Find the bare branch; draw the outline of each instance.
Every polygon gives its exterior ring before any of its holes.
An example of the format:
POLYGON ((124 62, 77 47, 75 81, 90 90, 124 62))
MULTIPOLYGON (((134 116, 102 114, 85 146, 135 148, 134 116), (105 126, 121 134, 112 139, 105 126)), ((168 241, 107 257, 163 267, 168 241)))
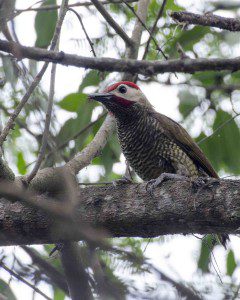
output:
POLYGON ((90 46, 92 52, 94 56, 95 58, 96 56, 96 55, 93 45, 94 45, 89 36, 86 30, 81 17, 80 16, 74 9, 70 8, 68 10, 73 12, 77 17, 80 23, 85 35, 90 46))
POLYGON ((164 53, 158 44, 156 40, 152 35, 150 31, 145 24, 138 15, 135 11, 133 7, 130 5, 124 0, 123 1, 125 4, 133 13, 137 18, 142 25, 144 29, 148 32, 155 45, 156 49, 157 50, 162 54, 165 59, 169 59, 168 58, 164 53))
MULTIPOLYGON (((156 189, 156 198, 152 199, 145 189, 145 184, 130 184, 116 187, 110 186, 92 186, 79 190, 75 212, 75 220, 79 220, 82 225, 78 225, 80 231, 75 229, 72 224, 68 227, 66 223, 59 223, 59 218, 50 216, 41 210, 36 210, 15 200, 22 200, 22 192, 16 192, 14 198, 15 202, 10 203, 2 198, 0 200, 1 211, 0 218, 0 246, 9 245, 56 243, 66 240, 73 241, 83 239, 83 231, 86 226, 94 226, 94 228, 108 230, 112 236, 117 237, 123 236, 127 237, 154 237, 167 234, 218 233, 239 234, 240 216, 239 212, 240 202, 240 180, 221 180, 209 179, 207 183, 197 189, 193 188, 190 182, 169 181, 162 184, 161 188, 156 189)), ((43 195, 37 197, 37 203, 52 203, 43 195)), ((13 192, 13 188, 6 193, 2 193, 1 186, 0 195, 9 198, 13 192)), ((98 237, 96 233, 92 240, 98 237)), ((36 199, 31 200, 36 204, 36 199)), ((84 239, 88 236, 86 232, 84 239)))
MULTIPOLYGON (((60 7, 60 5, 45 5, 47 6, 42 6, 34 8, 35 7, 26 8, 28 9, 17 9, 16 11, 18 16, 21 12, 22 13, 30 11, 43 11, 59 9, 60 7)), ((70 4, 69 3, 68 7, 82 7, 80 6, 88 7, 93 5, 93 3, 89 2, 76 2, 78 3, 70 4)), ((112 3, 117 4, 121 4, 122 2, 122 0, 113 0, 109 1, 101 1, 102 6, 103 5, 107 5, 112 3)), ((138 0, 127 0, 128 3, 131 3, 138 2, 138 0)))
POLYGON ((20 281, 22 282, 31 288, 37 293, 41 295, 43 297, 48 300, 51 300, 51 298, 49 297, 40 290, 34 285, 33 285, 23 278, 23 277, 16 273, 12 270, 7 267, 1 260, 0 262, 0 266, 4 269, 12 276, 16 278, 20 281))
MULTIPOLYGON (((13 113, 11 115, 7 123, 0 136, 0 147, 1 147, 6 138, 13 126, 15 120, 31 96, 33 92, 41 80, 48 66, 48 62, 46 62, 33 81, 29 87, 27 91, 13 113)), ((53 50, 54 50, 57 44, 60 31, 61 30, 62 20, 59 18, 58 22, 56 26, 53 38, 51 43, 50 50, 54 52, 53 50)), ((19 51, 18 53, 19 48, 17 47, 18 43, 17 45, 16 43, 16 48, 12 48, 13 54, 14 52, 17 58, 19 55, 19 51)))
POLYGON ((48 262, 40 256, 36 250, 27 246, 22 246, 23 250, 31 257, 32 261, 32 263, 38 266, 38 267, 41 271, 42 272, 48 276, 55 285, 61 289, 67 294, 69 294, 66 280, 63 274, 61 273, 54 267, 48 262))
POLYGON ((172 12, 171 15, 174 21, 182 23, 193 24, 205 26, 217 27, 218 28, 227 30, 232 31, 240 31, 240 20, 236 18, 228 18, 215 15, 211 14, 211 13, 203 15, 191 13, 189 12, 185 12, 181 11, 183 12, 172 12))
MULTIPOLYGON (((29 175, 27 179, 28 184, 33 178, 34 178, 38 171, 44 158, 48 142, 49 135, 49 131, 51 120, 52 111, 55 87, 56 67, 56 63, 52 65, 50 80, 50 86, 48 104, 46 116, 45 126, 42 139, 42 145, 41 145, 38 157, 33 169, 29 175)), ((66 15, 68 8, 68 0, 63 0, 62 2, 58 20, 56 26, 52 42, 53 51, 57 52, 59 43, 61 29, 65 15, 66 15)))
POLYGON ((68 65, 85 68, 94 69, 101 71, 129 72, 133 74, 137 73, 148 76, 168 72, 173 72, 192 73, 200 71, 222 71, 220 70, 236 71, 240 69, 240 57, 232 58, 215 58, 207 59, 203 58, 195 59, 174 59, 166 61, 143 61, 132 59, 97 58, 79 56, 77 55, 67 54, 61 51, 57 53, 43 49, 31 47, 22 46, 16 43, 0 40, 0 51, 14 54, 13 48, 17 48, 21 54, 21 58, 27 58, 39 61, 48 61, 64 65, 68 65))
POLYGON ((131 38, 128 37, 128 36, 118 23, 117 23, 107 11, 101 3, 97 0, 90 0, 99 12, 105 19, 109 25, 113 28, 118 35, 123 39, 127 46, 132 47, 134 47, 134 44, 131 38))
POLYGON ((239 9, 239 3, 236 1, 231 1, 219 0, 221 1, 217 1, 211 2, 211 5, 214 6, 215 10, 230 10, 239 9))
MULTIPOLYGON (((37 135, 32 132, 25 123, 20 120, 21 119, 17 119, 15 120, 16 122, 19 126, 19 127, 24 129, 31 135, 35 138, 37 138, 37 135)), ((0 103, 0 107, 3 112, 8 116, 12 115, 11 114, 7 109, 2 103, 0 103)))
POLYGON ((166 7, 167 0, 163 0, 162 4, 159 11, 156 19, 150 31, 150 35, 147 41, 144 53, 142 59, 143 60, 145 59, 148 53, 149 47, 151 40, 155 33, 157 26, 157 24, 159 20, 162 16, 164 11, 165 5, 166 7))
POLYGON ((156 273, 157 273, 160 279, 171 284, 174 288, 175 287, 180 296, 184 297, 185 299, 192 300, 201 300, 202 298, 196 294, 190 289, 188 288, 184 285, 174 280, 162 272, 151 264, 149 264, 150 268, 156 273))
POLYGON ((18 116, 22 109, 25 105, 29 99, 35 89, 41 80, 48 66, 48 62, 46 62, 41 69, 31 84, 29 88, 25 94, 22 99, 19 103, 14 111, 10 116, 8 121, 6 125, 3 129, 0 136, 0 147, 1 147, 6 138, 10 131, 14 126, 14 122, 15 120, 18 116))

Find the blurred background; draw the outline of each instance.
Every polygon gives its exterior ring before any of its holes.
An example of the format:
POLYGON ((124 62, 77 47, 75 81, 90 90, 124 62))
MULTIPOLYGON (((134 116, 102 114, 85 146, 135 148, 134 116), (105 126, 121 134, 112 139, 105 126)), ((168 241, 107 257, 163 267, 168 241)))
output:
MULTIPOLYGON (((207 71, 194 74, 173 74, 167 73, 152 77, 139 76, 138 84, 157 111, 167 115, 182 124, 197 141, 221 177, 236 178, 240 175, 240 100, 240 72, 215 72, 207 71)), ((240 279, 240 239, 236 236, 232 236, 227 251, 220 245, 212 246, 210 237, 174 235, 150 239, 130 238, 112 239, 112 244, 133 252, 141 258, 145 257, 162 272, 178 282, 194 290, 205 299, 239 299, 240 279)), ((102 107, 97 103, 88 103, 85 94, 103 89, 108 85, 121 79, 121 73, 103 73, 93 70, 87 70, 58 65, 57 69, 55 98, 51 130, 44 167, 61 165, 71 158, 91 141, 104 120, 102 107)), ((169 16, 170 12, 185 10, 201 14, 212 13, 229 17, 240 17, 240 1, 200 1, 168 0, 162 17, 159 21, 155 38, 158 44, 169 58, 179 58, 176 43, 180 44, 185 54, 191 58, 227 58, 240 56, 239 34, 208 27, 175 24, 169 16)), ((38 153, 44 128, 50 77, 49 67, 40 84, 23 110, 4 147, 6 159, 17 175, 24 175, 32 169, 38 153)), ((99 256, 109 279, 110 286, 119 292, 119 298, 108 298, 113 299, 179 299, 175 288, 147 267, 118 255, 100 252, 99 256)), ((57 18, 57 9, 33 10, 42 6, 61 4, 59 1, 16 0, 15 7, 17 15, 9 24, 10 32, 23 45, 47 48, 51 41, 57 18)), ((15 61, 8 55, 1 53, 0 80, 0 97, 1 123, 5 124, 9 115, 14 109, 24 94, 29 83, 43 64, 25 59, 18 63, 24 72, 19 72, 15 61)), ((83 5, 73 7, 81 17, 98 57, 124 58, 125 48, 124 43, 93 6, 82 0, 83 5)), ((56 300, 67 299, 66 294, 41 268, 27 251, 19 246, 1 248, 1 257, 7 266, 38 287, 51 298, 56 300)), ((105 182, 110 182, 121 177, 125 171, 125 160, 120 150, 115 134, 109 140, 101 155, 93 160, 92 164, 80 172, 78 181, 83 184, 105 182)), ((93 53, 76 16, 69 10, 63 24, 60 43, 60 50, 69 53, 92 57, 93 53)), ((10 299, 44 299, 29 287, 12 277, 6 270, 0 269, 0 292, 10 299)), ((127 34, 131 34, 136 17, 124 3, 110 4, 104 6, 118 22, 127 34)), ((49 259, 49 253, 53 245, 31 247, 38 256, 62 272, 61 266, 57 255, 49 259)), ((162 0, 151 0, 146 24, 147 28, 152 28, 162 0)), ((151 41, 146 60, 164 60, 163 56, 156 49, 155 45, 151 41)), ((139 60, 143 55, 149 34, 144 29, 139 54, 139 60)), ((135 8, 138 1, 129 3, 135 8)), ((86 246, 81 242, 83 253, 86 246)), ((71 5, 77 1, 68 1, 71 5)), ((86 258, 86 270, 89 264, 86 258)))

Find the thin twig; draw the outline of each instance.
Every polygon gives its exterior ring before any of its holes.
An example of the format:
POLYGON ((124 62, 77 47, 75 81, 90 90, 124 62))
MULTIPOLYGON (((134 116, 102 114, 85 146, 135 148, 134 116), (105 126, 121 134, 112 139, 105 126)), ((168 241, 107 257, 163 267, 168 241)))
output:
MULTIPOLYGON (((6 138, 13 126, 15 120, 29 99, 35 89, 41 80, 48 66, 49 62, 46 62, 31 84, 29 88, 18 105, 15 110, 11 115, 7 123, 0 136, 0 147, 1 147, 6 138)), ((60 32, 63 19, 59 18, 59 19, 56 26, 53 38, 51 43, 50 50, 50 51, 54 50, 57 44, 58 40, 59 32, 60 32)), ((20 51, 18 47, 17 46, 14 51, 14 46, 13 45, 13 52, 17 52, 20 51)))
MULTIPOLYGON (((47 111, 44 131, 42 139, 42 143, 37 160, 36 164, 35 164, 33 169, 29 175, 26 182, 30 183, 33 178, 34 178, 38 171, 44 158, 47 146, 49 134, 49 130, 51 121, 51 117, 52 113, 53 103, 55 88, 56 66, 56 63, 52 65, 50 80, 50 84, 49 97, 47 111)), ((54 34, 52 41, 52 46, 54 51, 58 52, 58 48, 60 33, 64 18, 68 9, 68 0, 63 0, 61 6, 61 8, 59 14, 59 18, 57 22, 54 34)))
POLYGON ((91 40, 86 30, 81 17, 80 16, 74 9, 70 8, 68 10, 73 12, 77 17, 80 23, 86 37, 88 41, 94 56, 95 57, 96 57, 96 53, 93 46, 94 44, 91 40))
POLYGON ((150 37, 153 41, 155 45, 157 50, 161 53, 166 60, 169 58, 164 54, 164 53, 158 44, 156 40, 149 29, 147 27, 145 24, 138 15, 135 11, 133 7, 130 5, 124 0, 122 0, 125 4, 133 13, 137 18, 146 31, 149 33, 150 37))
POLYGON ((29 88, 18 105, 17 106, 14 111, 10 116, 8 121, 6 125, 2 131, 0 137, 0 148, 3 144, 10 131, 14 126, 14 122, 15 120, 18 116, 22 109, 25 105, 29 99, 35 89, 38 85, 42 78, 47 68, 49 63, 47 62, 45 62, 42 68, 34 79, 29 88))
POLYGON ((240 114, 240 113, 239 113, 235 115, 224 122, 217 128, 213 131, 213 133, 206 137, 205 137, 198 142, 198 144, 200 144, 213 136, 229 123, 239 116, 240 114))
MULTIPOLYGON (((15 16, 20 14, 21 13, 32 11, 43 11, 59 9, 60 7, 60 5, 45 5, 47 6, 42 6, 35 8, 32 7, 32 6, 26 9, 18 9, 16 10, 17 14, 15 16)), ((70 4, 69 3, 68 7, 82 7, 80 6, 88 7, 93 5, 93 3, 89 2, 76 2, 78 3, 70 4)), ((122 2, 122 0, 113 0, 109 1, 101 1, 102 6, 103 5, 107 5, 112 3, 117 4, 121 4, 122 2)), ((138 0, 127 0, 127 2, 131 3, 138 2, 138 0)))
POLYGON ((56 64, 53 64, 52 66, 50 80, 50 88, 48 104, 46 116, 45 126, 43 134, 42 141, 38 156, 36 163, 33 168, 27 179, 28 183, 34 178, 38 171, 44 158, 48 142, 49 135, 49 131, 51 119, 53 103, 55 84, 56 68, 56 64))
POLYGON ((164 11, 164 9, 167 3, 167 0, 163 0, 163 2, 161 6, 156 19, 153 25, 153 26, 150 31, 148 40, 147 41, 144 53, 142 59, 143 60, 145 59, 148 53, 150 42, 152 38, 155 33, 157 26, 157 24, 159 20, 162 16, 164 11))
MULTIPOLYGON (((32 132, 27 126, 26 124, 19 119, 16 119, 16 123, 20 126, 19 127, 24 129, 31 135, 35 138, 37 138, 37 135, 32 132)), ((12 115, 11 114, 7 109, 2 103, 0 103, 0 107, 3 112, 8 116, 12 115)))
POLYGON ((56 269, 53 265, 48 262, 39 255, 36 250, 27 246, 21 246, 22 249, 31 257, 32 261, 33 264, 37 265, 40 270, 49 277, 52 282, 61 289, 67 294, 69 294, 66 280, 63 274, 56 269))
POLYGON ((16 278, 20 281, 22 282, 31 288, 37 293, 44 297, 45 299, 50 300, 52 299, 49 297, 40 290, 34 285, 33 285, 23 278, 23 277, 16 273, 12 270, 7 267, 1 260, 0 262, 0 266, 4 269, 12 276, 16 278))
POLYGON ((46 157, 45 160, 46 160, 53 154, 55 154, 55 152, 62 149, 68 145, 70 141, 77 139, 80 136, 93 126, 99 121, 107 115, 107 113, 105 112, 97 118, 99 119, 94 120, 96 121, 91 122, 85 127, 83 128, 78 132, 71 137, 70 137, 65 141, 59 145, 57 145, 57 147, 49 152, 46 157))
POLYGON ((94 5, 99 12, 104 18, 107 22, 116 32, 124 41, 128 47, 134 47, 134 44, 132 40, 126 33, 122 28, 112 17, 104 7, 101 2, 100 2, 97 0, 91 0, 94 5))

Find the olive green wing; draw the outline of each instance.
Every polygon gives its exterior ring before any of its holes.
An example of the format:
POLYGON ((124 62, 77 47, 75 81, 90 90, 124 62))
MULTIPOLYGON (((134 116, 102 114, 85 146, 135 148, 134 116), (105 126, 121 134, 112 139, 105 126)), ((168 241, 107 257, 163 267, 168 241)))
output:
POLYGON ((153 116, 161 123, 161 126, 165 133, 168 138, 175 141, 178 146, 193 160, 196 165, 204 170, 210 177, 219 178, 218 175, 207 158, 203 152, 196 143, 182 126, 173 120, 164 115, 161 114, 156 112, 152 112, 153 116))

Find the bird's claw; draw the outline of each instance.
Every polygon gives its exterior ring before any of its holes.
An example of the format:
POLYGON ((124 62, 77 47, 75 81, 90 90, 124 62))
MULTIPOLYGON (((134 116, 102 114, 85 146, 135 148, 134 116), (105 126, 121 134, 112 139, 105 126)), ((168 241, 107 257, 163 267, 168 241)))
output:
POLYGON ((126 184, 130 184, 134 182, 129 178, 125 176, 122 177, 122 178, 115 180, 112 182, 115 187, 121 185, 126 184))
POLYGON ((170 179, 179 180, 186 180, 186 178, 187 177, 176 174, 168 173, 162 173, 158 178, 149 180, 146 185, 146 191, 150 193, 151 197, 155 198, 154 192, 155 188, 159 186, 165 181, 170 179))
POLYGON ((192 185, 193 189, 197 190, 205 185, 207 181, 207 178, 202 177, 198 177, 198 178, 193 181, 192 180, 192 185))
POLYGON ((148 181, 145 188, 146 188, 146 190, 151 196, 153 198, 155 197, 154 192, 155 188, 157 187, 156 183, 156 179, 152 179, 148 181))

